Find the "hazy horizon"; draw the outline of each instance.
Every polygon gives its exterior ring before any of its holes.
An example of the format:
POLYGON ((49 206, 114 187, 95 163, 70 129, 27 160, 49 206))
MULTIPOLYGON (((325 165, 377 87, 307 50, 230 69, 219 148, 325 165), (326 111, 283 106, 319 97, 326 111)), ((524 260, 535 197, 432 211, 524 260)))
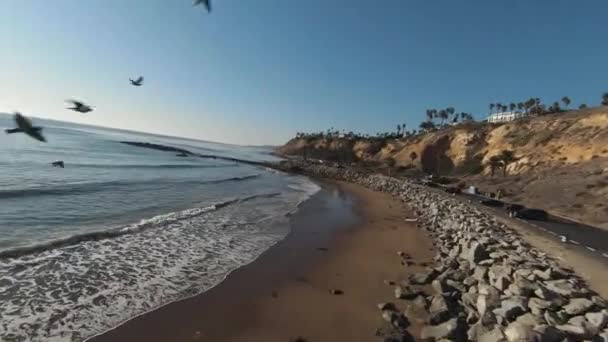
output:
POLYGON ((608 73, 603 66, 608 57, 608 50, 603 43, 603 15, 608 9, 608 3, 596 0, 579 3, 560 1, 459 3, 443 0, 434 2, 387 0, 375 4, 361 0, 306 1, 263 0, 247 3, 230 0, 214 0, 213 12, 209 14, 201 7, 191 7, 191 1, 135 0, 126 2, 121 0, 95 1, 62 0, 51 3, 9 2, 4 6, 7 15, 0 25, 0 48, 4 52, 0 69, 4 77, 0 91, 0 111, 97 126, 239 145, 280 145, 299 131, 319 131, 331 127, 373 134, 378 131, 394 130, 397 124, 407 123, 408 129, 416 128, 429 108, 455 107, 457 111, 472 112, 478 120, 486 117, 489 102, 517 102, 537 96, 548 104, 569 95, 573 108, 581 103, 598 105, 608 73), (65 99, 81 99, 95 109, 87 115, 68 111, 65 99), (146 78, 142 87, 132 87, 127 80, 141 75, 146 78))

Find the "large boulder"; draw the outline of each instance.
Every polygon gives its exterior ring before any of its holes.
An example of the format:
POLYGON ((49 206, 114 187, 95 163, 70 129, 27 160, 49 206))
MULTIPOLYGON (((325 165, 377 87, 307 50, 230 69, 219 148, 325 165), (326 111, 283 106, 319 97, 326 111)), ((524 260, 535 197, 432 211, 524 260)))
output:
POLYGON ((533 330, 533 327, 517 322, 511 322, 507 327, 504 333, 508 341, 513 342, 528 342, 526 341, 535 342, 538 340, 538 333, 533 330))
POLYGON ((539 325, 533 329, 538 333, 540 338, 539 342, 560 342, 564 341, 567 337, 566 333, 552 326, 546 325, 539 325))
POLYGON ((410 286, 404 285, 406 286, 396 286, 394 290, 394 292, 395 298, 409 300, 414 298, 419 295, 421 291, 410 286))
POLYGON ((415 321, 419 323, 426 323, 428 320, 430 315, 426 307, 427 306, 426 299, 422 296, 419 295, 413 300, 411 302, 406 308, 404 312, 405 316, 411 321, 415 321))
POLYGON ((437 275, 436 270, 432 269, 425 272, 416 273, 411 275, 410 276, 409 278, 411 283, 414 284, 422 285, 430 283, 436 276, 437 275))
POLYGON ((583 340, 591 338, 595 334, 589 328, 584 325, 565 324, 563 325, 557 325, 556 328, 566 333, 567 335, 576 340, 583 340))
POLYGON ((457 333, 459 328, 458 319, 454 318, 441 324, 432 326, 428 325, 422 328, 420 334, 421 339, 433 339, 437 340, 445 338, 449 339, 454 338, 457 333))
POLYGON ((572 298, 573 297, 580 297, 583 293, 580 288, 571 282, 567 279, 561 279, 557 280, 553 280, 544 282, 546 289, 560 295, 572 298))
POLYGON ((555 307, 552 302, 532 297, 534 298, 530 298, 528 302, 528 306, 531 312, 536 315, 541 315, 545 312, 544 311, 551 308, 555 308, 555 307))
POLYGON ((591 300, 584 298, 574 298, 570 299, 569 303, 565 306, 563 308, 566 313, 572 316, 580 315, 583 314, 592 308, 594 304, 591 300))
POLYGON ((497 308, 492 311, 496 316, 504 317, 507 321, 511 322, 515 320, 519 316, 523 314, 527 311, 527 303, 523 297, 509 297, 501 302, 501 307, 497 308))
POLYGON ((466 260, 468 260, 471 265, 476 265, 480 262, 489 258, 489 254, 484 245, 477 241, 473 241, 467 251, 466 260))
POLYGON ((600 312, 589 312, 585 314, 585 317, 589 324, 598 330, 603 330, 606 326, 608 323, 608 311, 604 310, 600 312))

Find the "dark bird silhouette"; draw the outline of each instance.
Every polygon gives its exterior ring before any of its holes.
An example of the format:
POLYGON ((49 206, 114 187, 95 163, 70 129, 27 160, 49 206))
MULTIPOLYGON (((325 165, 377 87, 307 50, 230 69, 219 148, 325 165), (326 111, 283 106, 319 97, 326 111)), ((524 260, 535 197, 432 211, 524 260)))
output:
POLYGON ((46 142, 46 140, 42 134, 42 127, 33 126, 30 120, 17 112, 14 116, 15 121, 17 125, 17 128, 11 129, 7 129, 4 131, 8 134, 20 133, 24 133, 28 135, 33 138, 42 142, 46 142))
POLYGON ((143 85, 143 80, 144 80, 143 76, 141 76, 135 80, 131 79, 129 79, 132 85, 135 86, 139 86, 143 85))
POLYGON ((53 167, 57 167, 64 168, 64 162, 61 160, 57 160, 59 161, 52 162, 51 164, 53 167))
POLYGON ((73 103, 74 107, 73 107, 66 108, 72 110, 82 113, 92 112, 90 111, 94 110, 89 106, 85 104, 82 102, 74 100, 67 100, 67 102, 73 103))
POLYGON ((208 12, 211 12, 211 0, 195 0, 193 4, 193 6, 197 6, 203 4, 204 4, 208 12))

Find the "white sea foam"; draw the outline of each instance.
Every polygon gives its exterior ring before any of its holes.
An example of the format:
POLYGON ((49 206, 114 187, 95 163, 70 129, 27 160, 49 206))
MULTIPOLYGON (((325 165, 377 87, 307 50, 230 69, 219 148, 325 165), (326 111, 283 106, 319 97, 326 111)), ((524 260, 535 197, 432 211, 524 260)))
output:
POLYGON ((128 233, 98 240, 87 240, 9 259, 0 259, 0 340, 53 341, 79 341, 108 330, 135 316, 171 302, 203 292, 221 282, 229 272, 250 262, 288 233, 287 213, 291 212, 298 203, 318 191, 319 187, 299 177, 289 178, 293 192, 250 197, 246 200, 225 199, 220 206, 208 206, 159 215, 124 228, 128 233))

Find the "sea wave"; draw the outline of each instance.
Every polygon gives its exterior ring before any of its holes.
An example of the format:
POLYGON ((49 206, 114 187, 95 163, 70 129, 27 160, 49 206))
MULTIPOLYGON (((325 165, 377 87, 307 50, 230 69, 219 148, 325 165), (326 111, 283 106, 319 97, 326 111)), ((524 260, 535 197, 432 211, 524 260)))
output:
POLYGON ((226 168, 239 167, 240 165, 235 163, 233 164, 215 164, 211 165, 189 164, 161 164, 157 165, 151 164, 89 164, 79 163, 71 164, 67 164, 68 167, 89 168, 98 169, 182 169, 215 168, 226 168))
MULTIPOLYGON (((148 179, 146 180, 112 181, 96 182, 86 182, 55 185, 51 185, 36 187, 18 189, 0 190, 0 199, 5 199, 29 197, 42 196, 60 196, 84 194, 106 191, 118 188, 126 188, 135 185, 158 184, 158 179, 148 179)), ((225 178, 206 180, 194 180, 190 179, 182 180, 172 180, 173 183, 178 183, 182 184, 186 183, 199 184, 215 184, 227 182, 244 181, 260 177, 260 174, 251 174, 253 175, 238 176, 225 178)))
POLYGON ((38 253, 87 241, 97 241, 140 232, 147 229, 164 227, 178 221, 190 219, 208 212, 223 208, 236 203, 241 203, 260 198, 270 198, 280 195, 280 193, 265 193, 231 199, 204 207, 192 208, 181 211, 158 215, 151 218, 145 219, 130 225, 80 234, 77 234, 33 245, 9 249, 0 251, 0 259, 5 258, 14 258, 30 254, 38 253))

